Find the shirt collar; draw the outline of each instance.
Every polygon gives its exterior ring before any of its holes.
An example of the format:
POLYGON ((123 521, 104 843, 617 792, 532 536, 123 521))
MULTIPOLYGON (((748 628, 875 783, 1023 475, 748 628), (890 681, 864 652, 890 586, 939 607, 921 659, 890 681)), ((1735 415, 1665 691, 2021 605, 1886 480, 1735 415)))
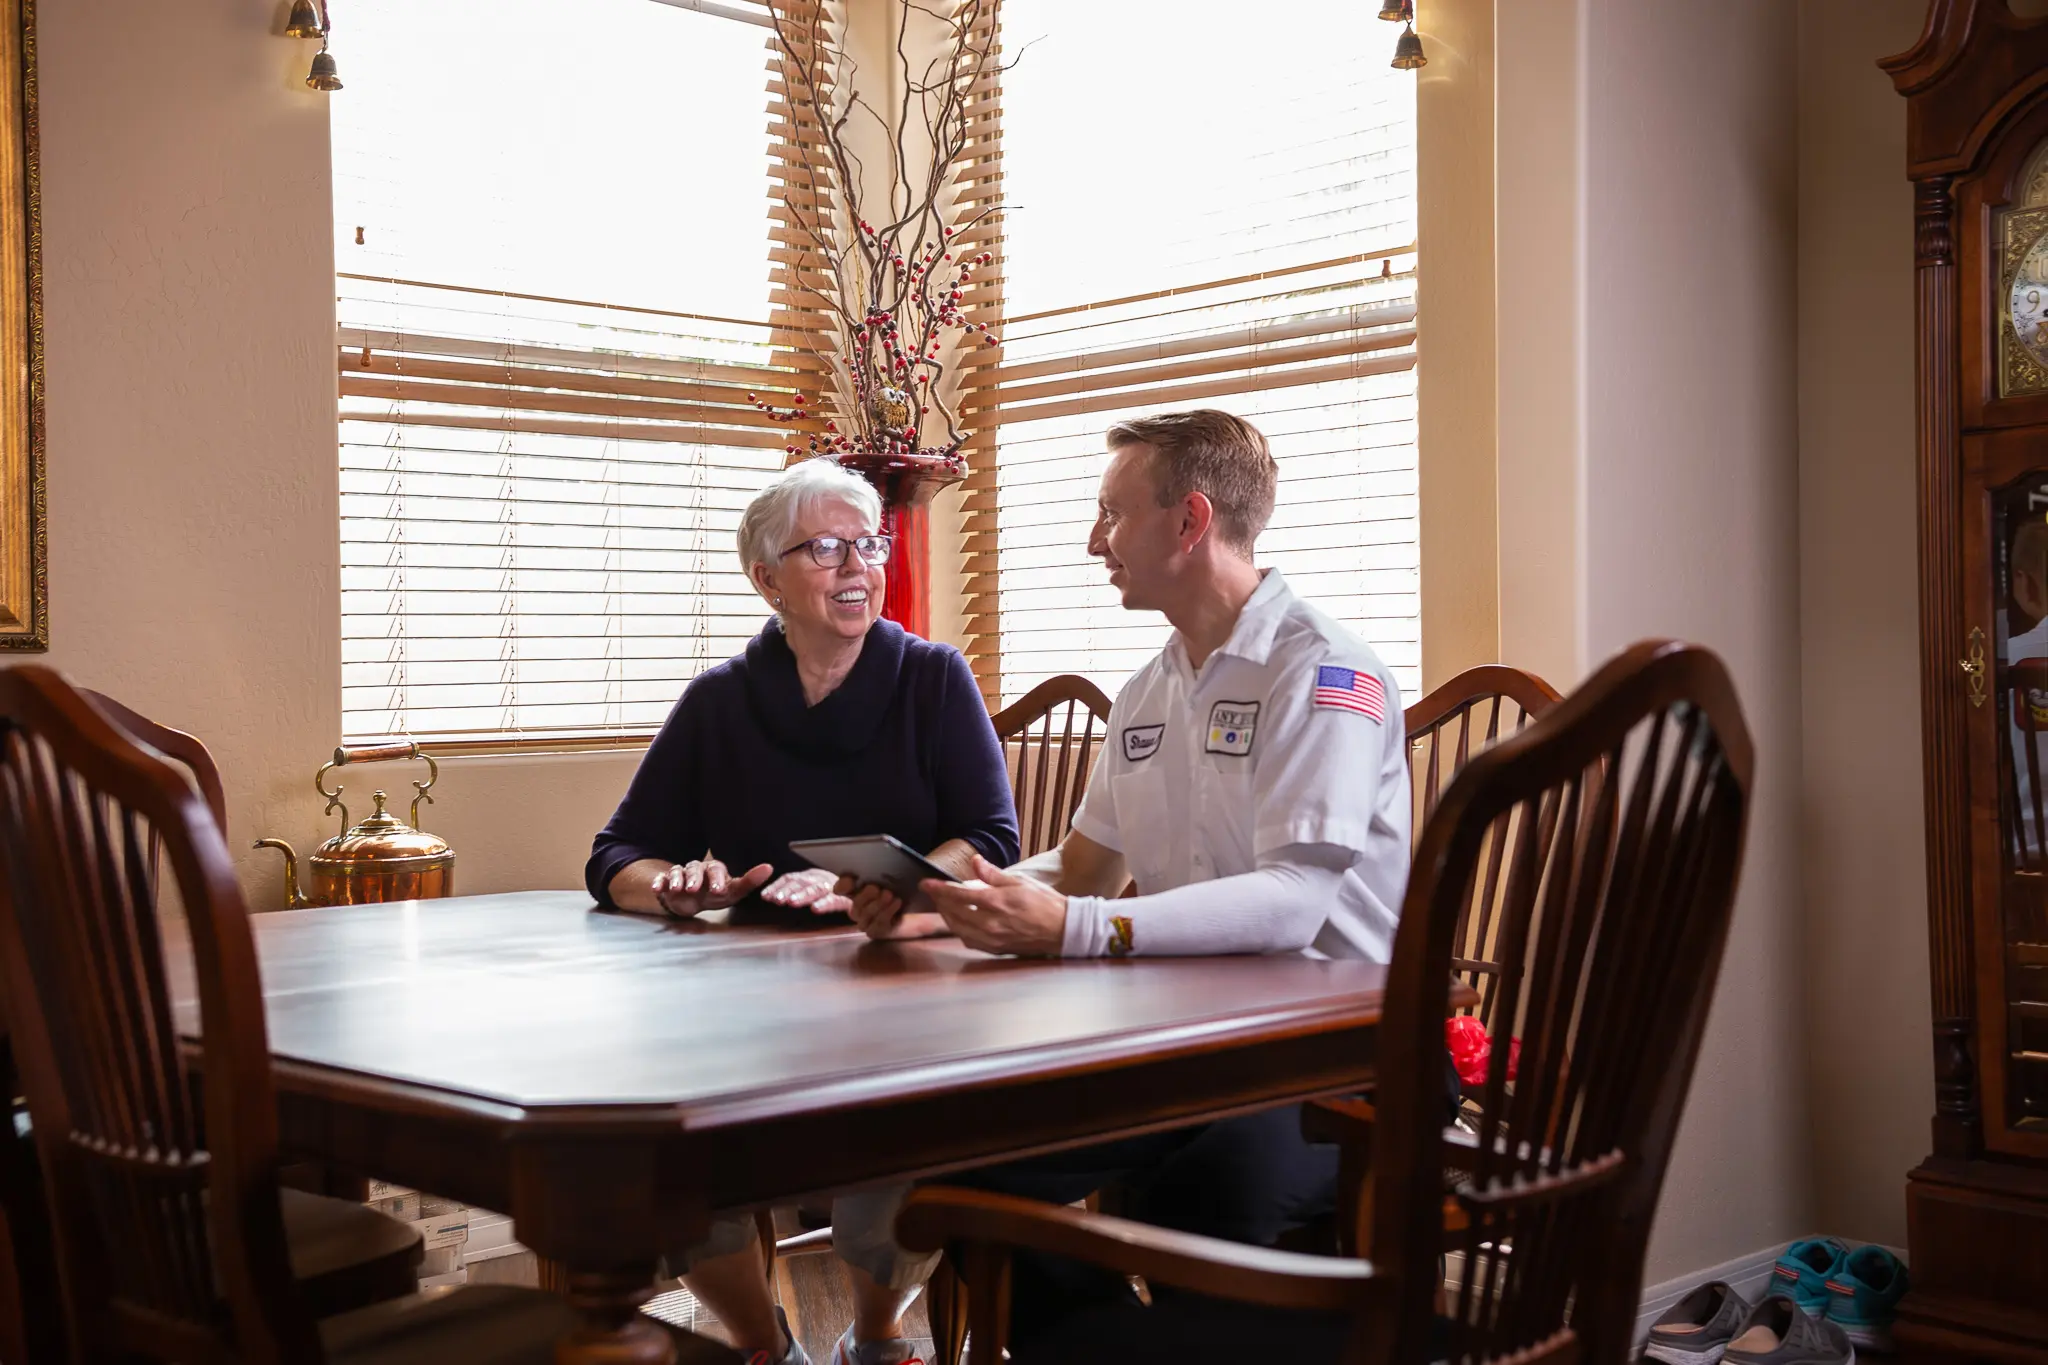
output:
MULTIPOLYGON (((1260 667, 1268 662, 1277 628, 1296 598, 1278 570, 1269 568, 1261 571, 1261 581, 1241 609, 1230 635, 1215 655, 1230 654, 1260 667)), ((1180 633, 1175 630, 1166 647, 1172 664, 1185 676, 1192 677, 1192 671, 1180 633)))

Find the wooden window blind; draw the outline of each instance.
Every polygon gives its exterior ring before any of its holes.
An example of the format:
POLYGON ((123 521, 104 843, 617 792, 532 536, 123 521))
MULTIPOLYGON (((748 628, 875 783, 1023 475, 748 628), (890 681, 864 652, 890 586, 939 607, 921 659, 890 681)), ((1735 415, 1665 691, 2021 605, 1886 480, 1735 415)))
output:
POLYGON ((806 384, 775 316, 767 264, 774 169, 786 154, 760 94, 768 9, 748 0, 498 0, 484 26, 467 7, 356 0, 348 14, 347 93, 333 101, 344 652, 344 732, 350 740, 397 733, 454 744, 631 742, 652 733, 691 676, 737 651, 767 614, 743 577, 732 539, 740 509, 783 464, 788 431, 753 409, 748 391, 784 395, 806 384))
POLYGON ((1278 510, 1260 544, 1260 562, 1282 569, 1297 591, 1371 640, 1410 692, 1419 684, 1419 561, 1416 525, 1413 75, 1386 67, 1392 29, 1349 0, 1310 0, 1254 15, 1234 0, 1188 0, 1167 25, 1146 7, 1095 6, 1086 0, 1003 0, 1006 41, 1022 56, 1004 76, 1002 98, 1003 348, 980 360, 969 378, 969 420, 994 436, 996 458, 979 460, 968 498, 968 590, 976 628, 969 652, 988 691, 1007 702, 1054 673, 1083 673, 1111 692, 1166 639, 1161 618, 1125 612, 1084 546, 1106 457, 1102 432, 1121 416, 1192 406, 1221 406, 1251 419, 1267 434, 1282 471, 1278 510), (1144 70, 1172 78, 1133 79, 1128 54, 1145 52, 1144 70))

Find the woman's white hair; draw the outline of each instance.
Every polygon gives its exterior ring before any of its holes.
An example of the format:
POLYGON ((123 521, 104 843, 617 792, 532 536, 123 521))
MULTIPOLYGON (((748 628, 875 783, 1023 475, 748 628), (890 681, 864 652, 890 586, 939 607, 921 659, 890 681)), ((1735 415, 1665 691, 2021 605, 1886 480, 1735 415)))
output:
POLYGON ((843 503, 859 511, 869 526, 879 526, 883 508, 878 494, 868 482, 830 458, 805 459, 782 472, 752 499, 743 513, 737 531, 737 550, 748 579, 755 564, 777 565, 781 552, 787 548, 805 514, 822 503, 843 503))

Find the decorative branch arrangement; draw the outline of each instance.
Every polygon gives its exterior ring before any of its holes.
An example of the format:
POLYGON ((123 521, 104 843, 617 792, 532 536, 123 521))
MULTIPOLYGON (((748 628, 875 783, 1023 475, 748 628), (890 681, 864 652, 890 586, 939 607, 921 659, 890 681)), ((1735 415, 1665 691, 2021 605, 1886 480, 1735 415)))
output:
POLYGON ((876 108, 855 86, 856 68, 830 35, 824 0, 777 0, 771 7, 792 107, 815 120, 818 157, 809 161, 783 202, 803 239, 791 273, 830 319, 833 344, 825 350, 840 410, 836 416, 812 412, 801 394, 788 409, 751 394, 755 406, 780 421, 822 420, 822 430, 788 452, 840 456, 927 456, 957 465, 964 436, 945 393, 947 341, 994 346, 999 339, 963 313, 962 298, 991 253, 957 254, 953 240, 994 209, 988 207, 956 224, 946 221, 956 165, 971 139, 971 99, 1001 69, 991 49, 993 0, 939 0, 941 8, 900 0, 895 46, 903 94, 892 118, 876 108), (857 113, 878 125, 889 151, 888 200, 871 214, 861 204, 864 168, 847 135, 857 113), (908 51, 914 14, 944 29, 940 53, 919 68, 908 51))

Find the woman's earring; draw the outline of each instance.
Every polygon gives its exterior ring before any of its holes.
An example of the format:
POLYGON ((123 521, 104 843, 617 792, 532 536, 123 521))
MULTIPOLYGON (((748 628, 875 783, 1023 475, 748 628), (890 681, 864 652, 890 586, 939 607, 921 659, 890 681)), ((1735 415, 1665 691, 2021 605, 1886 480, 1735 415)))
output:
POLYGON ((784 599, 778 595, 773 601, 773 606, 780 610, 784 605, 784 599))

